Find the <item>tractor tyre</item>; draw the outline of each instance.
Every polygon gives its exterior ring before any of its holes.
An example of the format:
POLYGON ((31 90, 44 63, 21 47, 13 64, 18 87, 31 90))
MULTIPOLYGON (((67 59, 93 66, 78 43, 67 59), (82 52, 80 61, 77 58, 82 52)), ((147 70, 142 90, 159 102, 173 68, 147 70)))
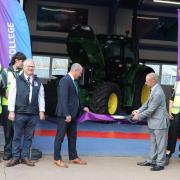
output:
POLYGON ((148 98, 149 94, 150 94, 150 90, 145 84, 146 75, 149 73, 154 72, 154 70, 152 68, 148 67, 146 68, 136 76, 134 81, 135 85, 135 89, 133 103, 133 109, 137 109, 145 103, 148 98))
POLYGON ((93 93, 91 102, 90 107, 93 112, 101 114, 115 114, 118 110, 119 105, 120 107, 120 90, 118 85, 114 83, 108 82, 106 82, 96 87, 93 93))

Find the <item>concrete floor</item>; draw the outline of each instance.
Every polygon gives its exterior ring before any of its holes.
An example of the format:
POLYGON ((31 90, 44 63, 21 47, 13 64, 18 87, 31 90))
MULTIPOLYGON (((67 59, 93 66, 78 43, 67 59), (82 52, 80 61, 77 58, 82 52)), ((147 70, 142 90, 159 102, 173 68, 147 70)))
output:
MULTIPOLYGON (((23 164, 18 165, 14 167, 8 167, 10 168, 5 167, 5 161, 0 162, 0 180, 53 180, 57 179, 62 180, 62 179, 71 180, 69 179, 78 180, 179 180, 180 176, 179 170, 180 168, 180 158, 172 158, 170 164, 164 170, 157 172, 152 172, 149 167, 141 167, 136 165, 137 161, 141 161, 145 160, 141 157, 96 157, 86 156, 81 158, 87 161, 88 165, 84 166, 76 165, 69 165, 69 168, 66 169, 64 168, 55 167, 52 162, 52 156, 45 156, 38 162, 37 162, 35 167, 29 167, 23 164)), ((67 161, 68 157, 66 156, 63 160, 67 161)))
MULTIPOLYGON (((177 152, 176 156, 171 159, 168 167, 163 170, 159 172, 152 172, 149 167, 142 167, 135 165, 140 161, 144 161, 144 156, 148 154, 149 150, 149 146, 143 143, 145 141, 141 140, 137 141, 133 140, 130 142, 126 139, 123 144, 123 140, 119 139, 103 139, 95 138, 93 142, 91 142, 91 138, 86 139, 78 138, 79 151, 78 151, 80 155, 84 155, 81 158, 87 161, 88 165, 84 166, 74 165, 69 165, 69 169, 55 167, 53 164, 53 158, 52 153, 49 155, 44 155, 42 159, 38 162, 37 162, 35 167, 29 167, 23 164, 8 168, 4 165, 7 163, 3 160, 0 164, 0 180, 56 180, 56 179, 60 180, 64 179, 69 180, 73 179, 74 180, 179 180, 180 176, 179 170, 180 168, 180 160, 177 156, 177 152), (108 154, 103 154, 105 146, 110 141, 116 143, 116 148, 119 153, 113 153, 111 149, 109 156, 108 154), (96 144, 100 143, 99 141, 101 141, 98 151, 101 156, 96 155, 92 152, 91 148, 94 142, 96 144), (90 149, 88 153, 84 154, 81 152, 84 147, 81 141, 84 140, 87 148, 90 149), (127 156, 121 152, 124 147, 127 152, 127 156), (130 143, 131 151, 127 148, 128 142, 130 143), (137 154, 131 153, 137 150, 137 154), (103 142, 106 143, 103 148, 103 142), (120 148, 117 143, 121 144, 120 148), (140 152, 141 149, 144 153, 140 152), (117 156, 114 154, 119 154, 117 156)), ((2 127, 0 127, 0 151, 3 151, 4 139, 3 134, 2 127)), ((47 141, 48 138, 52 138, 49 142, 53 142, 52 140, 53 137, 44 136, 39 138, 43 138, 47 141)), ((63 156, 65 161, 67 162, 69 157, 63 156)), ((124 126, 120 127, 120 132, 123 131, 124 126)), ((133 132, 132 130, 136 128, 134 125, 130 130, 133 132)), ((41 144, 44 144, 44 141, 40 140, 41 144)), ((98 147, 94 145, 96 152, 98 147)), ((112 149, 112 145, 108 148, 112 149)), ((51 145, 48 144, 46 148, 51 145)))

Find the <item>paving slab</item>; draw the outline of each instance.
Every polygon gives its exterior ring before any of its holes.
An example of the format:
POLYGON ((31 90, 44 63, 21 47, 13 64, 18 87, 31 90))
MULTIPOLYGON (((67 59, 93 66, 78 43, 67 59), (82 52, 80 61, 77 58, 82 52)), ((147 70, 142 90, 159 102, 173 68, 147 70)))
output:
MULTIPOLYGON (((157 172, 152 172, 149 167, 142 167, 135 165, 139 161, 145 160, 141 157, 106 157, 86 156, 82 158, 88 162, 88 165, 82 166, 84 165, 69 165, 69 168, 65 168, 55 167, 53 164, 53 156, 45 156, 38 162, 37 162, 35 167, 29 167, 23 164, 18 165, 13 167, 5 167, 5 161, 0 163, 0 180, 52 180, 56 179, 63 180, 61 179, 72 180, 70 179, 77 180, 149 180, 179 180, 180 176, 179 170, 180 168, 180 158, 172 158, 169 165, 164 170, 157 172)), ((64 159, 67 163, 68 157, 65 155, 64 159)))

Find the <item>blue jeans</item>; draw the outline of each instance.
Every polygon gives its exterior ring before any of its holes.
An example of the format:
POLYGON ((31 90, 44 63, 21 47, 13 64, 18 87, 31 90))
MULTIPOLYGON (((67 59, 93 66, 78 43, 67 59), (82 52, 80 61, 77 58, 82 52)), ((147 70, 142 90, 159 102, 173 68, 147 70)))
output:
POLYGON ((33 135, 38 117, 37 115, 30 115, 20 114, 16 114, 15 121, 13 122, 14 134, 12 145, 12 154, 14 159, 27 158, 29 158, 30 150, 30 149, 32 142, 33 135), (22 139, 23 136, 23 141, 22 139))

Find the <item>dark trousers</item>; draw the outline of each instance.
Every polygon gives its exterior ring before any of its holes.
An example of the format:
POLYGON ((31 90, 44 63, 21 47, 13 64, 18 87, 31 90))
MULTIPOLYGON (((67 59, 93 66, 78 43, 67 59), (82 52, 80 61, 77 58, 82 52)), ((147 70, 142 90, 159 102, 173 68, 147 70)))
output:
POLYGON ((177 138, 180 131, 180 113, 176 114, 178 115, 173 115, 174 119, 172 120, 170 120, 170 125, 168 133, 168 139, 167 150, 171 151, 170 152, 170 157, 175 151, 176 144, 177 142, 177 138))
POLYGON ((78 158, 77 152, 76 149, 77 130, 77 123, 76 119, 71 119, 73 120, 69 123, 65 122, 65 118, 61 117, 59 119, 58 117, 57 131, 54 144, 54 160, 60 160, 62 159, 61 154, 61 148, 64 138, 66 132, 67 134, 68 142, 68 146, 69 160, 72 160, 78 158))
POLYGON ((30 115, 20 114, 16 114, 15 121, 13 121, 14 135, 12 144, 12 148, 13 158, 16 159, 25 158, 29 158, 31 144, 32 144, 33 135, 38 117, 37 115, 30 115), (23 140, 22 138, 23 136, 23 140))
POLYGON ((8 120, 8 114, 9 114, 8 110, 8 106, 2 106, 2 123, 4 131, 5 143, 4 150, 4 154, 8 156, 11 156, 12 154, 12 145, 13 135, 14 133, 13 128, 12 121, 8 120))

